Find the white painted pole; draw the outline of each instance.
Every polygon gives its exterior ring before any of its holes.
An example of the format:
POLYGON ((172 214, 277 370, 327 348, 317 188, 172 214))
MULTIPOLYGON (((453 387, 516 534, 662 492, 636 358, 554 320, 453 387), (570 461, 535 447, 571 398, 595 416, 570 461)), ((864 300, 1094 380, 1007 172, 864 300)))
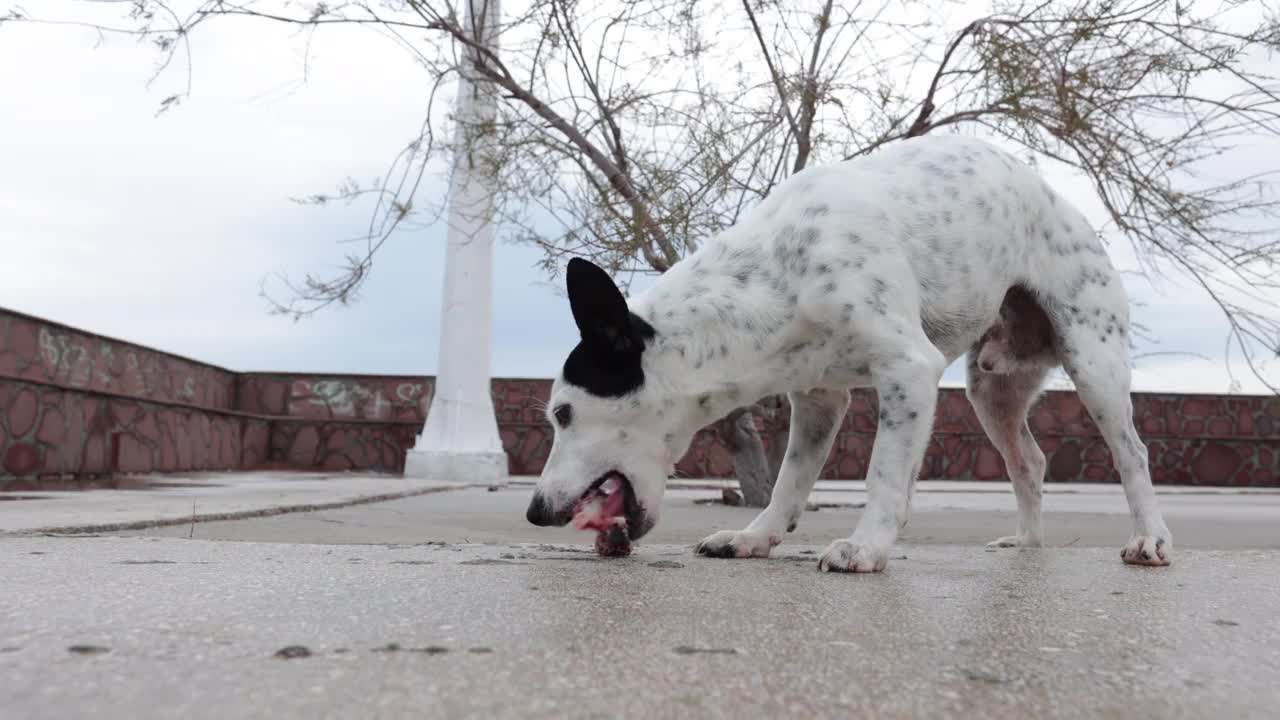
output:
MULTIPOLYGON (((405 476, 471 482, 498 482, 507 478, 507 460, 499 435, 490 388, 491 358, 495 184, 487 169, 493 142, 483 133, 475 133, 477 127, 490 125, 496 114, 496 97, 493 84, 475 81, 469 53, 459 87, 456 136, 457 148, 449 195, 447 243, 438 370, 433 397, 423 431, 406 457, 405 476)), ((499 0, 464 0, 466 28, 486 47, 497 51, 499 0)))

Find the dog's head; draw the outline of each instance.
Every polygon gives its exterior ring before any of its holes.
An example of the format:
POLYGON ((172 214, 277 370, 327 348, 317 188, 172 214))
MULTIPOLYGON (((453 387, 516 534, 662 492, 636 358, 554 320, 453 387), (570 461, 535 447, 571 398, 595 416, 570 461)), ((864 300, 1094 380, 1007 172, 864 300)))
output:
POLYGON ((568 295, 580 336, 553 385, 547 412, 555 433, 552 447, 526 515, 534 525, 565 525, 590 502, 598 499, 611 517, 625 517, 629 538, 639 539, 657 523, 667 478, 692 435, 687 429, 685 403, 662 392, 645 372, 644 359, 656 336, 654 327, 630 311, 623 295, 606 272, 587 261, 575 258, 569 262, 566 275, 568 295), (623 496, 603 497, 605 491, 623 496))

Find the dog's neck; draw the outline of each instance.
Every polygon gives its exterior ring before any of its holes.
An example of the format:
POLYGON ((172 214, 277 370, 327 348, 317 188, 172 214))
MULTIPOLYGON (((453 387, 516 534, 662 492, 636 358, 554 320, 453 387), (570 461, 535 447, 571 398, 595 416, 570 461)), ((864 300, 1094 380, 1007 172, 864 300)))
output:
POLYGON ((742 275, 749 263, 733 263, 733 252, 721 246, 709 246, 669 270, 651 289, 633 302, 632 310, 656 328, 656 336, 645 352, 643 361, 646 381, 659 384, 670 397, 697 397, 701 407, 714 419, 734 409, 777 391, 768 381, 777 375, 770 370, 796 321, 793 304, 773 290, 766 279, 742 275))

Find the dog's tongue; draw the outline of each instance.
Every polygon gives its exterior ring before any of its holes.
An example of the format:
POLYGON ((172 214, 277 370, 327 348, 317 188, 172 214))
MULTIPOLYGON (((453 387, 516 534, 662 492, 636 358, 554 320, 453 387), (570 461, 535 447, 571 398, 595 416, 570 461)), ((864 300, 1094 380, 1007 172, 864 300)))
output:
POLYGON ((602 485, 602 489, 606 494, 601 510, 603 515, 610 519, 624 515, 625 511, 625 495, 620 484, 617 480, 610 478, 602 485))
POLYGON ((592 529, 597 531, 595 547, 598 554, 608 557, 627 556, 632 551, 625 518, 625 494, 621 485, 615 478, 609 478, 601 486, 598 491, 579 504, 572 521, 574 527, 581 530, 592 529))
POLYGON ((574 528, 604 530, 614 524, 614 519, 623 516, 625 512, 625 495, 619 482, 613 478, 609 478, 601 486, 597 492, 578 506, 573 518, 574 528))

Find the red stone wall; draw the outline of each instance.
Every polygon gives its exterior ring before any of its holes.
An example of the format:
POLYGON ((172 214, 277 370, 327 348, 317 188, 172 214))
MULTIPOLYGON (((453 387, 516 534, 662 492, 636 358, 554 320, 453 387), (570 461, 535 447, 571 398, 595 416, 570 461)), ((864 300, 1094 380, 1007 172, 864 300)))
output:
POLYGON ((0 378, 23 380, 69 388, 117 394, 135 398, 187 404, 206 408, 233 409, 236 373, 221 368, 17 313, 0 308, 0 378))
POLYGON ((269 457, 264 467, 334 471, 354 470, 399 473, 403 471, 406 450, 412 447, 420 428, 419 423, 379 423, 344 421, 303 422, 279 419, 272 424, 269 457))
POLYGON ((265 419, 229 413, 213 413, 197 408, 70 390, 47 385, 0 379, 0 490, 23 490, 58 487, 90 487, 108 484, 107 479, 118 473, 238 469, 258 466, 266 458, 270 423, 265 419))
MULTIPOLYGON (((1135 422, 1148 447, 1153 480, 1159 484, 1265 486, 1280 486, 1280 398, 1268 396, 1214 396, 1134 393, 1135 422)), ((1118 482, 1109 451, 1074 392, 1048 391, 1032 410, 1029 423, 1049 462, 1047 482, 1118 482)), ((941 389, 934 431, 920 476, 927 479, 1004 480, 1003 460, 989 442, 961 389, 941 389)), ((515 474, 538 474, 550 450, 551 428, 544 423, 541 408, 548 400, 550 380, 495 380, 494 394, 501 433, 515 474)), ((878 416, 878 406, 874 391, 857 389, 821 477, 828 479, 860 479, 865 477, 878 416)), ((733 477, 732 457, 711 433, 700 433, 676 469, 685 477, 733 477)), ((785 410, 774 427, 785 443, 785 410)))
POLYGON ((369 420, 422 423, 432 397, 434 378, 366 375, 327 375, 292 373, 247 373, 240 375, 235 405, 241 411, 267 415, 323 420, 369 420))
MULTIPOLYGON (((433 377, 234 372, 0 309, 0 490, 57 485, 91 485, 114 473, 265 468, 399 472, 422 424, 433 393, 433 377)), ((1135 420, 1150 451, 1153 480, 1163 484, 1280 486, 1280 397, 1134 394, 1135 420)), ((1074 393, 1048 392, 1032 411, 1029 424, 1049 459, 1048 481, 1117 482, 1108 450, 1074 393)), ((961 390, 941 390, 934 433, 921 474, 925 478, 1003 480, 1003 463, 986 439, 961 390)), ((514 475, 537 475, 549 451, 552 435, 544 414, 551 381, 536 379, 494 379, 493 395, 499 426, 514 475)), ((857 390, 822 476, 833 480, 864 477, 879 413, 874 392, 857 390)), ((677 470, 688 477, 731 477, 732 459, 710 433, 700 433, 677 470)), ((785 410, 765 428, 766 441, 786 438, 785 410)))

